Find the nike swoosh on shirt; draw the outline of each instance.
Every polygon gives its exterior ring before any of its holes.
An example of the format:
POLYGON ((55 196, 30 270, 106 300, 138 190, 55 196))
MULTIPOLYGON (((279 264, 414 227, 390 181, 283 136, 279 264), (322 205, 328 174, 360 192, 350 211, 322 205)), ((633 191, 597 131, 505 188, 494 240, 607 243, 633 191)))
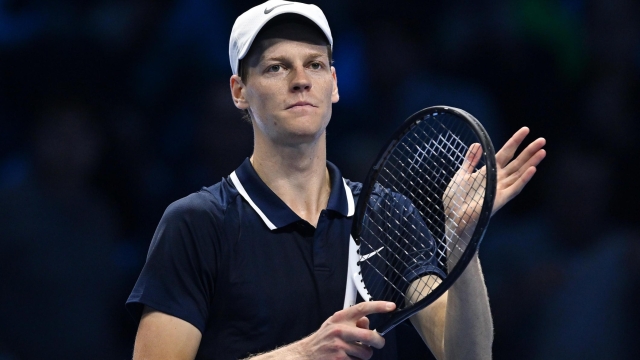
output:
POLYGON ((361 256, 360 261, 364 261, 377 254, 382 250, 384 249, 384 247, 380 247, 380 248, 368 254, 364 255, 361 256))
POLYGON ((294 5, 291 3, 286 3, 288 4, 283 4, 277 5, 269 9, 268 7, 265 8, 264 13, 264 14, 268 14, 276 8, 281 6, 292 5, 294 5))

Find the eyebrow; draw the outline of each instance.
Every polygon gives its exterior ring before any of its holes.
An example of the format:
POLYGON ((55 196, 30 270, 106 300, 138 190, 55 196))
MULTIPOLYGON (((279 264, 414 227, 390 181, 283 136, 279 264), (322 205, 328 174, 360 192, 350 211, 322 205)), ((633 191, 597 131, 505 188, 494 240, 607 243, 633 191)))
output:
MULTIPOLYGON (((260 60, 261 62, 266 61, 270 61, 287 62, 288 60, 287 56, 272 56, 274 57, 269 57, 263 58, 260 60)), ((312 52, 307 55, 307 58, 314 59, 320 58, 324 56, 328 57, 328 54, 319 52, 312 52)))

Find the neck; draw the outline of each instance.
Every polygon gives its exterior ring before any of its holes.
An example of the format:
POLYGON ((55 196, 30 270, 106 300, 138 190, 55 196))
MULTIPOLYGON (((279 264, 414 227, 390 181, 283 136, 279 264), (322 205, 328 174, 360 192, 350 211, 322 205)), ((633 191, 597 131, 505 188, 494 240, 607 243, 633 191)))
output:
POLYGON ((299 216, 314 226, 316 226, 321 211, 326 208, 330 192, 330 181, 328 171, 326 167, 326 146, 325 133, 317 141, 296 146, 280 146, 271 144, 267 146, 258 141, 254 141, 254 152, 251 158, 252 165, 265 184, 279 197, 299 216))

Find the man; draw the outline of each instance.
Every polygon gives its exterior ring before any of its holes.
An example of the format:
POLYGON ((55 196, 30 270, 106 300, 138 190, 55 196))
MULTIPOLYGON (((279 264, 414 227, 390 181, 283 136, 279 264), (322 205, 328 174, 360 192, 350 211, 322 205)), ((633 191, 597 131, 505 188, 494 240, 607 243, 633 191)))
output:
MULTIPOLYGON (((142 312, 133 359, 239 359, 369 359, 374 355, 379 358, 392 358, 384 338, 370 329, 367 315, 392 311, 396 304, 384 302, 365 302, 343 309, 349 236, 354 199, 359 193, 360 185, 343 179, 338 169, 326 160, 326 129, 331 116, 332 104, 339 100, 336 71, 331 64, 332 36, 324 14, 317 6, 274 0, 253 8, 239 17, 233 27, 230 43, 230 56, 233 73, 230 83, 233 102, 250 117, 254 132, 254 153, 237 170, 221 182, 171 204, 163 216, 150 247, 147 262, 128 301, 129 309, 142 312)), ((485 286, 478 261, 477 256, 449 292, 411 319, 437 358, 490 358, 493 329, 485 286)), ((499 185, 494 212, 515 196, 532 177, 536 166, 544 158, 543 139, 535 140, 515 161, 508 163, 528 132, 524 127, 515 134, 497 155, 499 166, 499 185)))

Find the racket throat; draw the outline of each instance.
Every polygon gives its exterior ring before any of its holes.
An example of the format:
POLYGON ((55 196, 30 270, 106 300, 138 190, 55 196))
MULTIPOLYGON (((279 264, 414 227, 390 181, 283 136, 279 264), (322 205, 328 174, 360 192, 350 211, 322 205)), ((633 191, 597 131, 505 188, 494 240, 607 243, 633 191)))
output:
POLYGON ((365 301, 371 301, 371 297, 364 284, 361 268, 359 264, 360 259, 359 246, 351 235, 349 241, 348 267, 345 293, 344 308, 347 308, 356 304, 357 297, 358 292, 365 301))

